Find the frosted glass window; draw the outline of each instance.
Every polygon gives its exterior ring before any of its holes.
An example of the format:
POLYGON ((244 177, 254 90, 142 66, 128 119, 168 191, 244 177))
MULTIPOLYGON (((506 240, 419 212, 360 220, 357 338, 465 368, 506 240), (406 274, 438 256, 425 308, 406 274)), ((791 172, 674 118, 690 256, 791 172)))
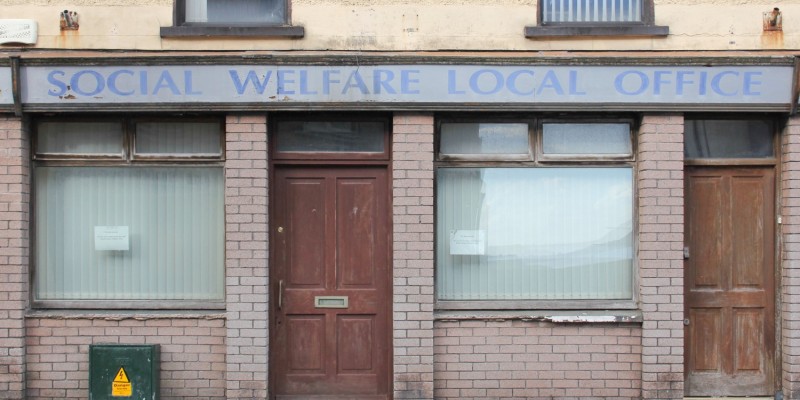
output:
POLYGON ((774 130, 772 123, 767 120, 685 120, 685 140, 684 145, 686 158, 694 159, 701 158, 763 158, 774 157, 774 146, 773 142, 774 130))
POLYGON ((437 169, 437 256, 437 295, 440 300, 537 300, 560 299, 631 299, 633 295, 633 173, 631 167, 503 168, 454 168, 437 169))
POLYGON ((224 189, 222 168, 215 167, 39 167, 35 169, 35 194, 33 207, 35 214, 35 299, 44 300, 223 300, 224 273, 224 189), (126 243, 129 250, 110 249, 98 240, 97 227, 125 228, 127 235, 111 237, 115 244, 126 243))
POLYGON ((194 154, 200 154, 221 155, 221 128, 219 123, 213 122, 141 122, 136 125, 135 148, 136 153, 145 155, 194 154))
POLYGON ((223 24, 265 23, 272 24, 279 24, 284 22, 286 18, 286 0, 185 0, 185 22, 223 24))
POLYGON ((442 123, 441 128, 441 134, 440 153, 447 155, 463 155, 494 154, 525 155, 530 153, 528 124, 522 123, 442 123))
POLYGON ((123 130, 121 122, 42 122, 37 125, 37 153, 66 154, 122 155, 123 147, 123 130))
POLYGON ((544 123, 543 128, 543 153, 547 155, 630 155, 632 151, 630 128, 629 124, 589 123, 544 123))
POLYGON ((543 0, 541 3, 543 23, 605 23, 642 22, 642 0, 543 0))
POLYGON ((363 121, 282 121, 278 123, 276 139, 277 143, 277 150, 283 152, 343 152, 366 153, 383 153, 385 148, 385 126, 383 122, 363 121))

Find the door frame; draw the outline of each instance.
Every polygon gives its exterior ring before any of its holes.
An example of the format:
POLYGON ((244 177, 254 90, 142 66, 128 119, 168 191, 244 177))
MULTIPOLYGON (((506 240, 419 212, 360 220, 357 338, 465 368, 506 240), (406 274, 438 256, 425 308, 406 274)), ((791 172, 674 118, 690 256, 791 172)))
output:
MULTIPOLYGON (((747 167, 772 167, 774 172, 774 233, 774 261, 773 265, 774 293, 774 336, 775 334, 773 393, 782 392, 782 368, 783 364, 782 355, 782 280, 783 262, 782 255, 783 241, 782 225, 778 217, 782 216, 782 145, 783 131, 787 121, 786 117, 778 116, 744 114, 740 115, 721 114, 706 114, 690 115, 690 119, 684 113, 684 127, 687 120, 716 119, 730 119, 737 120, 754 119, 767 120, 772 123, 773 133, 773 158, 730 158, 684 159, 684 172, 683 176, 684 188, 684 244, 685 242, 685 211, 688 204, 686 193, 686 169, 690 167, 718 167, 722 168, 747 167)), ((684 382, 689 371, 686 367, 687 355, 686 335, 684 330, 684 382)), ((684 272, 683 314, 686 319, 686 277, 684 272)), ((685 273, 686 265, 684 260, 683 270, 685 273)), ((685 128, 682 140, 685 140, 685 128)))
POLYGON ((273 224, 275 212, 276 169, 281 168, 323 168, 327 167, 340 168, 384 168, 387 174, 386 185, 387 204, 386 211, 387 228, 386 251, 387 273, 385 279, 387 291, 386 317, 387 321, 387 377, 388 399, 394 399, 394 321, 393 314, 394 308, 393 291, 393 175, 391 158, 392 150, 392 115, 387 113, 367 113, 343 112, 337 113, 315 112, 287 112, 267 114, 268 200, 268 231, 267 238, 269 246, 268 255, 268 304, 267 325, 269 342, 267 359, 268 399, 275 399, 276 368, 273 368, 274 359, 271 355, 276 333, 275 322, 277 285, 276 274, 271 273, 270 262, 275 259, 276 228, 273 224), (276 148, 276 134, 279 121, 349 121, 360 122, 367 121, 384 123, 384 152, 367 154, 344 152, 340 153, 288 152, 281 153, 276 148))

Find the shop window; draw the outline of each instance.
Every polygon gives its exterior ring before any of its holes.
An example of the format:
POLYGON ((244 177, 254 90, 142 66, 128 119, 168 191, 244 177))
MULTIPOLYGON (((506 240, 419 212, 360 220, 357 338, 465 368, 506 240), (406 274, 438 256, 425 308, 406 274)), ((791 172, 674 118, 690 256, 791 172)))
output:
POLYGON ((539 26, 533 27, 526 27, 526 36, 532 38, 541 37, 566 36, 668 36, 668 27, 654 25, 654 7, 653 0, 541 0, 539 4, 538 16, 539 26))
POLYGON ((436 291, 439 309, 621 308, 633 306, 633 157, 630 122, 577 122, 546 121, 523 123, 515 121, 442 121, 439 126, 439 148, 436 175, 436 291))
POLYGON ((222 121, 141 120, 106 119, 93 121, 57 120, 40 121, 36 125, 34 143, 33 199, 34 241, 34 302, 37 307, 63 308, 215 308, 223 304, 224 272, 224 197, 222 133, 222 121))
POLYGON ((272 36, 301 37, 305 34, 302 27, 290 26, 289 15, 289 0, 175 0, 174 27, 161 27, 161 37, 200 36, 272 36))

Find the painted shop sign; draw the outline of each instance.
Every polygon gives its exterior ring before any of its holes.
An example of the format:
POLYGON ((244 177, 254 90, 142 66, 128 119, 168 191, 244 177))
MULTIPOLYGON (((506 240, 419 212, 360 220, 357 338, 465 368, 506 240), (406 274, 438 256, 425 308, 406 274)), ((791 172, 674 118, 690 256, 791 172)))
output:
MULTIPOLYGON (((793 68, 789 66, 722 66, 708 67, 686 66, 549 66, 410 65, 354 66, 278 66, 195 65, 191 66, 136 66, 54 67, 34 66, 22 68, 22 104, 208 103, 261 104, 265 103, 306 104, 310 103, 443 104, 477 103, 484 104, 706 104, 786 105, 791 103, 793 68)), ((0 102, 11 102, 10 92, 5 98, 4 81, 10 82, 10 72, 0 68, 0 102)))

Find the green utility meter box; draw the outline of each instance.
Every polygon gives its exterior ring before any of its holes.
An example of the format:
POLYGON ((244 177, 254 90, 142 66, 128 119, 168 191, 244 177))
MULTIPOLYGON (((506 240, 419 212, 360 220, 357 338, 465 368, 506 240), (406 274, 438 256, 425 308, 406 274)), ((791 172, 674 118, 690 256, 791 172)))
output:
POLYGON ((112 400, 119 399, 142 400, 159 400, 159 354, 160 350, 158 345, 131 345, 109 344, 90 345, 89 352, 89 400, 112 400))

